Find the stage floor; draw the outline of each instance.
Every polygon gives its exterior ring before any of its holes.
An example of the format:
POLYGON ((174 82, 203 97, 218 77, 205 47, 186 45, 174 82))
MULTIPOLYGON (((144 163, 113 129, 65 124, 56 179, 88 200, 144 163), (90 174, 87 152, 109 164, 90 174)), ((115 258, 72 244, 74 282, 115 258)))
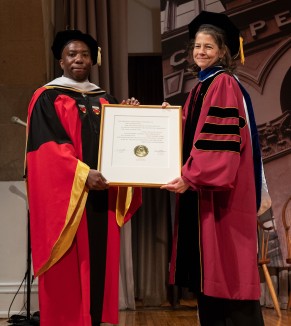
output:
MULTIPOLYGON (((168 326, 200 326, 197 317, 197 312, 196 307, 184 305, 186 306, 181 306, 175 309, 169 307, 155 308, 143 308, 139 307, 134 311, 120 311, 119 326, 161 326, 159 325, 168 326)), ((263 313, 265 322, 265 326, 291 326, 291 310, 282 310, 282 317, 279 319, 274 309, 263 308, 263 313)), ((7 319, 0 319, 0 326, 8 326, 7 319)), ((108 326, 111 324, 107 324, 103 323, 104 326, 108 326)))

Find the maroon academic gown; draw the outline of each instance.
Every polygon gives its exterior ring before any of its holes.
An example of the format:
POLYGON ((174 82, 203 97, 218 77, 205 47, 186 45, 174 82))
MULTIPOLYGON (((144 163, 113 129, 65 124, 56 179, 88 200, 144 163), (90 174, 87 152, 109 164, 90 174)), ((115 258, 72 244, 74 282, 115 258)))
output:
MULTIPOLYGON (((34 272, 39 281, 39 301, 41 326, 90 326, 99 324, 99 322, 118 323, 119 255, 120 249, 120 228, 116 221, 116 213, 117 187, 112 187, 103 191, 89 191, 85 184, 90 168, 97 169, 101 103, 115 103, 114 98, 99 89, 91 92, 82 92, 69 88, 46 86, 37 90, 33 96, 29 106, 28 115, 26 167, 31 230, 31 241, 34 272)), ((141 190, 136 188, 125 218, 125 222, 132 216, 141 203, 141 190)))
POLYGON ((190 146, 182 168, 182 176, 191 188, 178 199, 170 273, 170 283, 190 287, 212 297, 243 300, 247 299, 256 300, 260 298, 260 287, 257 260, 257 239, 256 198, 252 146, 244 105, 243 95, 235 78, 225 73, 218 73, 199 83, 196 89, 190 93, 184 107, 183 117, 184 129, 184 145, 187 140, 190 146), (193 136, 189 141, 189 133, 185 135, 185 130, 190 120, 196 118, 196 128, 193 132, 193 136), (194 107, 194 112, 190 112, 189 105, 194 107), (181 207, 182 203, 188 203, 188 207, 181 207), (183 221, 188 225, 183 227, 183 221), (180 247, 180 242, 185 243, 180 247))

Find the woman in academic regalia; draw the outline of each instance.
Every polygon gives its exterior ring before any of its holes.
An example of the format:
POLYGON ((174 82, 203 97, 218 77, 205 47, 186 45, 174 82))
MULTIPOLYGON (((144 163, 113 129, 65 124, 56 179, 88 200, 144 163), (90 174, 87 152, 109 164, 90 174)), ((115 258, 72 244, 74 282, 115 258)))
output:
POLYGON ((262 180, 262 166, 255 120, 250 98, 234 74, 235 63, 234 59, 240 52, 240 33, 226 15, 203 11, 189 25, 190 37, 193 41, 194 74, 200 81, 190 92, 183 109, 183 163, 181 176, 161 187, 177 193, 177 210, 173 241, 170 271, 170 283, 187 287, 196 294, 200 321, 202 326, 238 325, 259 326, 264 325, 260 305, 260 283, 257 262, 257 212, 260 207, 262 180))

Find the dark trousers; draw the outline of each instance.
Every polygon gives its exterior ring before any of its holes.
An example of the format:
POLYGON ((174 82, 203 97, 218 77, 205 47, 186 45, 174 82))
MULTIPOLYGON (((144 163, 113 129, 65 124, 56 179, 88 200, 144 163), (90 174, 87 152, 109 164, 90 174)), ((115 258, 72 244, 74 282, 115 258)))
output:
POLYGON ((233 300, 210 297, 203 294, 199 294, 197 298, 198 306, 198 310, 200 322, 201 326, 264 326, 264 322, 261 310, 260 303, 258 300, 233 300))

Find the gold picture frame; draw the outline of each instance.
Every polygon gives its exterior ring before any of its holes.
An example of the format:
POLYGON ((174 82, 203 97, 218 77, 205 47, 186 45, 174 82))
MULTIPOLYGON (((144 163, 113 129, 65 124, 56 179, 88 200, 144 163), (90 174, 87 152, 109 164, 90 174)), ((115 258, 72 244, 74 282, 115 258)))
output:
POLYGON ((110 185, 152 187, 159 187, 168 182, 181 175, 182 155, 182 106, 168 106, 166 109, 161 106, 147 105, 132 106, 107 104, 103 104, 101 114, 100 139, 99 144, 98 169, 108 181, 110 185))

